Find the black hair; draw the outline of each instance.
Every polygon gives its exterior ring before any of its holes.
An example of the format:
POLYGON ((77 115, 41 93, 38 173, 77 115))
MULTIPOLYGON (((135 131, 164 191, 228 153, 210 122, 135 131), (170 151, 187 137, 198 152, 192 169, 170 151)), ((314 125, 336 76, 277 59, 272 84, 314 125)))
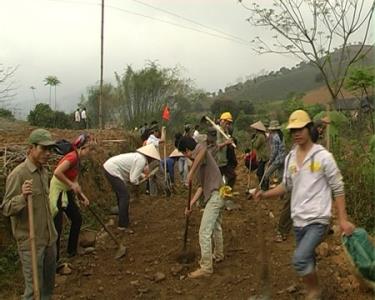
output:
POLYGON ((180 140, 183 136, 182 133, 179 132, 175 134, 175 142, 174 144, 177 149, 178 147, 178 145, 180 140))
POLYGON ((306 127, 309 131, 310 136, 313 143, 316 143, 318 141, 319 137, 319 133, 317 129, 317 126, 315 126, 314 122, 311 122, 307 124, 306 127))
POLYGON ((187 136, 183 136, 179 141, 178 146, 178 150, 181 152, 185 152, 188 150, 192 151, 193 150, 194 150, 197 144, 195 140, 191 137, 187 136))

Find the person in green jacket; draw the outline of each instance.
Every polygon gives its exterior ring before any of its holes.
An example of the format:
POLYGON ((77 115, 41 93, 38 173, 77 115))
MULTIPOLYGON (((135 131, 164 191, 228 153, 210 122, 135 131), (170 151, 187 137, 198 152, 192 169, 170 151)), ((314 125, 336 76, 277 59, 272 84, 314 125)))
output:
MULTIPOLYGON (((258 122, 251 124, 250 127, 256 130, 256 132, 253 138, 253 149, 255 149, 258 161, 257 178, 258 176, 259 182, 261 182, 265 171, 266 165, 269 159, 269 148, 266 135, 266 128, 262 122, 258 120, 258 122)), ((268 187, 267 181, 263 180, 261 187, 262 190, 266 190, 268 187)))
POLYGON ((55 145, 50 133, 44 129, 35 129, 30 135, 28 141, 29 146, 26 159, 13 170, 7 177, 5 195, 0 208, 5 216, 10 217, 13 235, 16 241, 25 283, 25 288, 22 300, 31 300, 36 298, 33 291, 32 268, 32 255, 30 247, 28 201, 32 195, 35 242, 40 295, 43 300, 51 299, 54 287, 56 266, 56 243, 57 235, 50 209, 49 200, 48 175, 47 170, 45 167, 51 155, 51 150, 55 145))

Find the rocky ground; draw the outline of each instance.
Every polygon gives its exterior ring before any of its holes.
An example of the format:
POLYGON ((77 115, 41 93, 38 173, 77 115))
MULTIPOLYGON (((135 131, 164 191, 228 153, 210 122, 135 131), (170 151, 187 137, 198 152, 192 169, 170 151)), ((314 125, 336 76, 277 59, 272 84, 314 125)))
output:
MULTIPOLYGON (((80 249, 81 254, 68 260, 72 267, 72 273, 68 275, 57 275, 54 299, 223 299, 249 299, 269 292, 272 299, 303 299, 304 291, 302 283, 292 268, 291 261, 294 245, 292 233, 284 243, 277 243, 273 241, 281 200, 271 200, 257 205, 252 201, 246 199, 245 191, 247 180, 245 169, 241 162, 238 168, 238 180, 235 190, 240 193, 232 199, 240 208, 224 212, 223 221, 225 252, 225 261, 215 265, 214 275, 198 280, 187 279, 187 273, 197 268, 199 255, 198 232, 200 220, 202 213, 198 207, 194 208, 190 224, 188 249, 196 253, 196 259, 192 264, 180 265, 176 259, 182 251, 185 221, 183 213, 187 195, 187 189, 180 185, 170 199, 163 196, 150 197, 142 193, 137 197, 133 197, 130 210, 132 233, 119 232, 116 227, 118 217, 108 214, 109 208, 115 204, 114 198, 107 184, 97 184, 104 178, 98 175, 100 163, 110 154, 120 151, 122 145, 110 146, 102 144, 94 158, 97 162, 88 164, 83 186, 97 210, 116 236, 127 248, 127 255, 119 260, 114 259, 117 246, 103 230, 93 225, 92 219, 86 211, 84 228, 91 227, 98 231, 95 243, 92 248, 80 249)), ((318 264, 318 272, 324 293, 324 299, 373 299, 373 295, 361 290, 341 246, 339 232, 329 236, 319 249, 318 264)), ((21 273, 17 273, 15 277, 14 283, 9 289, 0 291, 0 299, 18 299, 23 290, 21 273)), ((5 137, 2 133, 1 144, 25 140, 30 129, 5 137)), ((120 138, 121 132, 111 131, 98 134, 101 139, 120 138)), ((55 136, 67 135, 72 138, 78 132, 54 131, 55 136)))

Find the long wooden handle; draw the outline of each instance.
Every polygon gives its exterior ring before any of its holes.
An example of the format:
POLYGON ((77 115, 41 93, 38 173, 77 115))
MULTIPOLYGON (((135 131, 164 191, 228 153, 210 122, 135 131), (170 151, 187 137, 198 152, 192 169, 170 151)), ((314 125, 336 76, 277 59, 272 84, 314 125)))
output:
MULTIPOLYGON (((187 241, 188 233, 189 221, 189 217, 187 214, 186 219, 184 235, 184 240, 183 249, 186 250, 187 241)), ((190 204, 191 200, 192 188, 192 184, 193 183, 189 182, 189 187, 187 203, 187 209, 190 210, 191 206, 190 204)))
MULTIPOLYGON (((203 117, 218 131, 227 139, 231 139, 231 137, 223 131, 221 127, 219 126, 207 116, 203 117)), ((235 144, 234 143, 230 144, 235 148, 237 148, 235 144)))
POLYGON ((30 245, 32 264, 32 277, 33 283, 34 299, 39 300, 40 300, 39 280, 38 271, 37 256, 35 238, 34 220, 33 209, 33 203, 32 196, 28 194, 27 201, 28 210, 29 228, 29 235, 30 245))

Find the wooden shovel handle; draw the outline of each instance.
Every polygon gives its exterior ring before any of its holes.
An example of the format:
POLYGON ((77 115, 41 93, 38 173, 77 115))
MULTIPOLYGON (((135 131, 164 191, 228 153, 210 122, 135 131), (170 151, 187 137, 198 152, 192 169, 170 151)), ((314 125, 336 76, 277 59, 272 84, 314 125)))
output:
POLYGON ((27 198, 28 213, 29 225, 29 235, 30 245, 32 264, 32 277, 33 283, 34 299, 39 300, 40 300, 39 280, 38 273, 37 255, 36 251, 35 234, 34 224, 33 205, 33 200, 31 195, 28 195, 27 198))

